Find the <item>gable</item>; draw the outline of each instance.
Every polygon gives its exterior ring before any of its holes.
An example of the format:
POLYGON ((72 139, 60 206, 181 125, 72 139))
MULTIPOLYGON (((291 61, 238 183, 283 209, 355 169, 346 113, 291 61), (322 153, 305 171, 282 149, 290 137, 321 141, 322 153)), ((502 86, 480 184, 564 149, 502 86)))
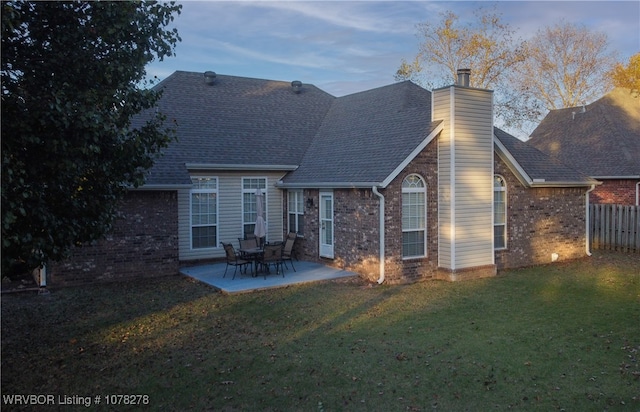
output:
POLYGON ((431 94, 426 90, 408 81, 339 98, 333 104, 303 159, 299 168, 285 177, 282 182, 281 187, 359 187, 384 186, 438 133, 439 122, 431 122, 431 94))

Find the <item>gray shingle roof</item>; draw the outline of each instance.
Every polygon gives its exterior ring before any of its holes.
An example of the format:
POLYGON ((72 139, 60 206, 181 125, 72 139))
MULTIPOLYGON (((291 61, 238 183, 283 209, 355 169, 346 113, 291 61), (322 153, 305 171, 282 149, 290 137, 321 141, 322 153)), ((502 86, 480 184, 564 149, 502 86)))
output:
POLYGON ((185 164, 263 165, 267 167, 274 165, 299 165, 307 149, 333 101, 334 97, 312 85, 304 84, 299 94, 293 92, 290 82, 277 81, 218 75, 214 85, 205 85, 203 73, 177 71, 157 85, 154 89, 163 89, 163 95, 159 103, 159 110, 165 114, 169 122, 176 121, 178 141, 171 144, 164 152, 164 156, 157 161, 147 180, 147 185, 190 183, 185 164))
POLYGON ((299 169, 287 175, 284 179, 284 185, 302 185, 306 183, 362 186, 382 183, 434 129, 438 123, 431 123, 431 93, 411 82, 407 81, 338 98, 331 107, 308 150, 299 169))
MULTIPOLYGON (((394 173, 434 136, 441 122, 431 122, 431 93, 408 81, 336 98, 312 85, 304 84, 300 94, 294 93, 289 82, 218 75, 214 85, 205 85, 203 73, 177 71, 155 87, 164 91, 158 107, 167 117, 168 122, 176 122, 178 140, 170 145, 151 170, 146 183, 147 187, 191 184, 187 164, 216 168, 235 168, 239 170, 288 170, 299 167, 284 177, 283 184, 288 187, 359 186, 378 185, 393 177, 394 173)), ((553 183, 592 184, 592 180, 500 130, 494 131, 502 147, 516 166, 532 179, 544 180, 546 186, 553 183)))
POLYGON ((634 95, 627 89, 618 88, 586 107, 583 113, 581 107, 555 110, 549 112, 532 134, 529 143, 552 157, 593 177, 640 177, 640 97, 634 95))
POLYGON ((533 186, 556 186, 560 185, 571 186, 578 186, 595 184, 599 183, 585 174, 578 171, 554 159, 527 143, 522 141, 498 128, 494 128, 494 135, 497 140, 498 153, 508 163, 521 178, 526 185, 533 186))

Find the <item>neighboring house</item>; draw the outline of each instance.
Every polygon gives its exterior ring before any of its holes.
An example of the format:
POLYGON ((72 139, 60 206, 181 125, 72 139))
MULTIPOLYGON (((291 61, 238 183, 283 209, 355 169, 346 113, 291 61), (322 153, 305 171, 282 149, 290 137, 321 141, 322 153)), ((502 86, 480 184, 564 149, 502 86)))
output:
POLYGON ((532 134, 528 142, 535 147, 552 157, 602 182, 590 195, 590 202, 597 203, 640 205, 640 95, 623 88, 617 88, 591 104, 580 107, 555 110, 550 111, 532 134))
MULTIPOLYGON (((256 188, 264 192, 268 241, 280 241, 289 231, 298 232, 297 257, 353 270, 370 281, 401 283, 436 278, 454 280, 495 275, 498 270, 587 256, 587 194, 598 182, 554 160, 529 145, 493 127, 493 92, 457 84, 430 92, 408 81, 336 98, 312 85, 189 72, 176 72, 155 87, 164 91, 159 107, 177 127, 178 140, 169 147, 150 172, 145 186, 131 191, 122 207, 124 217, 105 241, 78 249, 70 260, 52 267, 52 283, 178 273, 178 266, 224 258, 220 242, 231 242, 238 247, 238 238, 253 231, 256 215, 256 188)), ((461 84, 468 84, 468 74, 461 74, 461 84)))

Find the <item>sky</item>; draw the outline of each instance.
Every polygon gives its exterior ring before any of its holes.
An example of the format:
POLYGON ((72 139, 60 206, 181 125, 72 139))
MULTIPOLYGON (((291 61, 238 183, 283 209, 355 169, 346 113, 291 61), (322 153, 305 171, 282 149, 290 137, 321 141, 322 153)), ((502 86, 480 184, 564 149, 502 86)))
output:
POLYGON ((271 1, 182 1, 183 10, 174 23, 182 39, 175 49, 176 56, 153 62, 147 66, 147 75, 161 80, 177 70, 201 72, 210 70, 220 74, 274 80, 290 81, 297 80, 314 85, 337 97, 394 83, 394 75, 403 59, 411 62, 417 54, 420 40, 417 34, 417 24, 438 21, 442 12, 452 10, 464 20, 480 7, 490 8, 495 5, 503 20, 514 29, 516 37, 525 40, 535 35, 539 29, 564 21, 584 26, 607 34, 611 50, 618 51, 618 60, 626 64, 630 56, 640 51, 640 1, 515 1, 481 2, 453 1, 444 2, 424 1, 297 1, 293 2, 271 1))

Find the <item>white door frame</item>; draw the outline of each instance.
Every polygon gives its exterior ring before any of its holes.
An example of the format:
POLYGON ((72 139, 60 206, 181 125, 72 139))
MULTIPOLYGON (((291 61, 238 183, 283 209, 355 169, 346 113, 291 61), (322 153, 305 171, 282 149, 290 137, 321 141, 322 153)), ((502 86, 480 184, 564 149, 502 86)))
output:
POLYGON ((335 231, 333 215, 334 213, 334 200, 333 191, 320 191, 319 196, 319 256, 334 259, 334 235, 335 231))

